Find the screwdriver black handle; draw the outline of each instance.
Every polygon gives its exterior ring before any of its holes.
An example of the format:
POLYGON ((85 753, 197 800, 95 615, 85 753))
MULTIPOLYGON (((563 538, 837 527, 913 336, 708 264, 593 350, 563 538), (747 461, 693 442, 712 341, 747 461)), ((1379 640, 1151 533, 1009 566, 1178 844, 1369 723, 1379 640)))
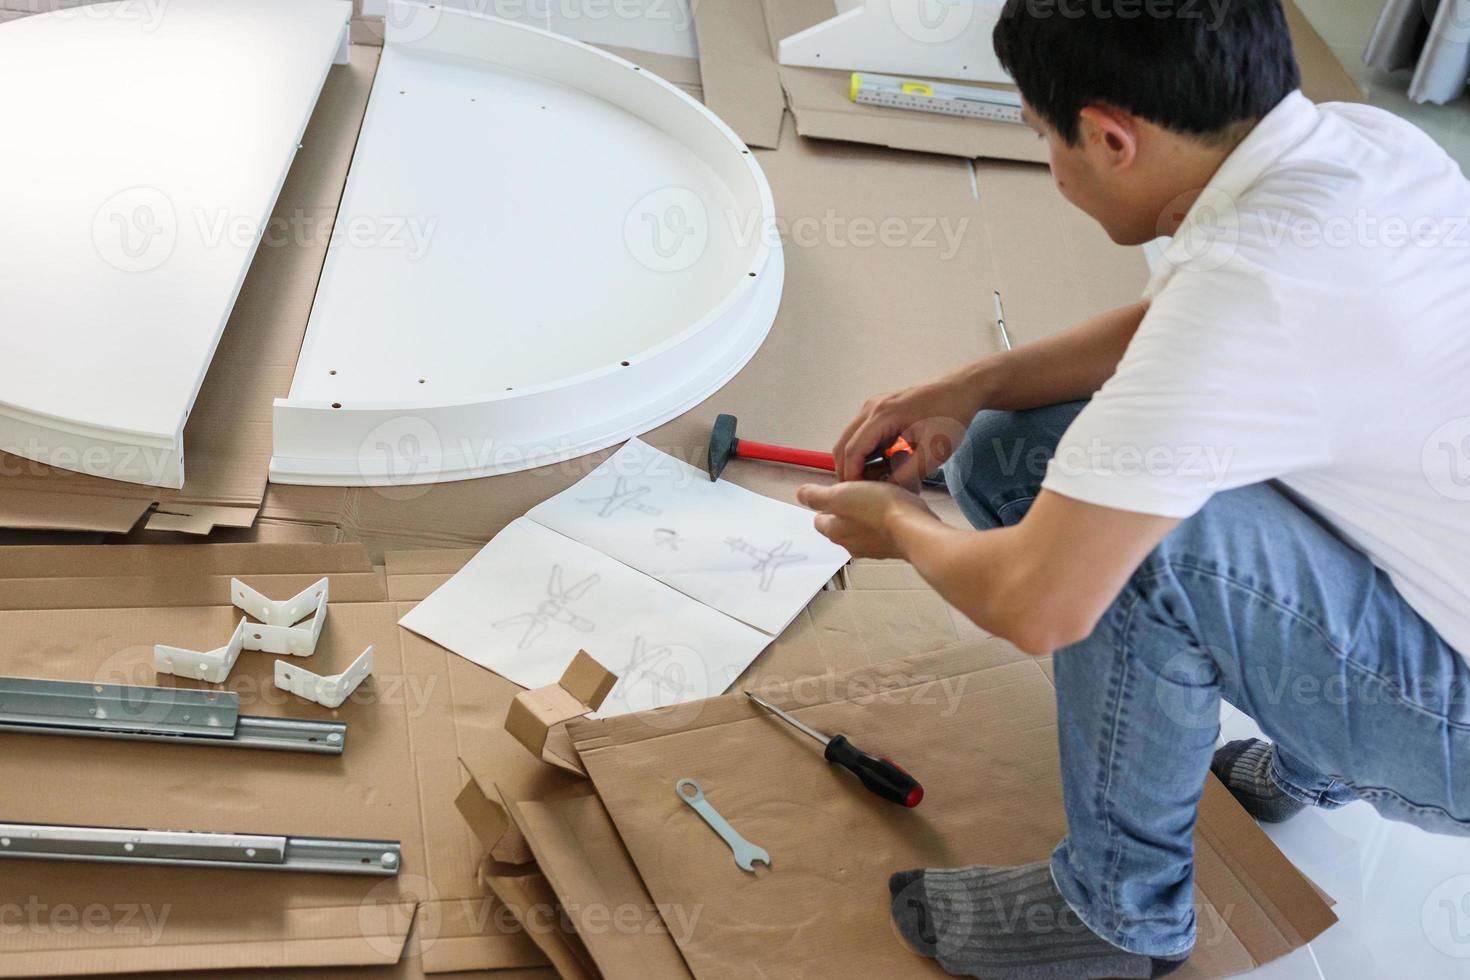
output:
POLYGON ((882 798, 909 808, 917 807, 923 798, 924 790, 920 783, 902 768, 890 760, 873 756, 859 749, 840 734, 832 736, 826 747, 824 755, 827 760, 854 773, 869 791, 882 798))

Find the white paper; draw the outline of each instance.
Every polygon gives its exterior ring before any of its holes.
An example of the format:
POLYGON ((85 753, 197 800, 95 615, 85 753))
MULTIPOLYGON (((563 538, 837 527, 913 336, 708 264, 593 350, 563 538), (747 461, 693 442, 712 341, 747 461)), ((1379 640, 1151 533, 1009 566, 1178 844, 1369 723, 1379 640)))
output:
POLYGON ((596 716, 603 717, 708 698, 723 692, 770 642, 770 637, 690 598, 609 557, 523 517, 509 525, 454 576, 401 619, 401 625, 518 684, 532 689, 556 683, 580 648, 621 678, 596 716))
POLYGON ((532 509, 527 517, 641 571, 703 603, 773 635, 782 631, 851 556, 814 529, 813 513, 724 482, 711 482, 705 472, 634 439, 576 485, 532 509))

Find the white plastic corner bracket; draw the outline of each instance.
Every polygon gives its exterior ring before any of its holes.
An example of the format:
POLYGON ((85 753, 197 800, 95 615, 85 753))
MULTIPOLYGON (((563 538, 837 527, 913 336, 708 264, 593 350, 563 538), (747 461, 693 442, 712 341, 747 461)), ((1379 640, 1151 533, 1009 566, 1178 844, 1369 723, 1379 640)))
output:
POLYGON ((373 646, 368 646, 358 658, 342 673, 328 676, 317 675, 294 664, 278 660, 274 664, 274 681, 276 687, 331 709, 337 708, 371 675, 373 668, 373 646))
POLYGON ((248 625, 244 635, 244 649, 300 657, 313 656, 326 618, 329 586, 328 578, 323 578, 289 600, 279 601, 271 600, 238 579, 231 579, 231 596, 234 605, 259 621, 248 625), (308 615, 312 617, 309 622, 295 626, 308 615))
POLYGON ((227 678, 244 647, 246 620, 242 617, 229 642, 223 647, 210 651, 200 652, 159 644, 154 647, 154 668, 157 673, 196 679, 212 683, 223 683, 227 678))

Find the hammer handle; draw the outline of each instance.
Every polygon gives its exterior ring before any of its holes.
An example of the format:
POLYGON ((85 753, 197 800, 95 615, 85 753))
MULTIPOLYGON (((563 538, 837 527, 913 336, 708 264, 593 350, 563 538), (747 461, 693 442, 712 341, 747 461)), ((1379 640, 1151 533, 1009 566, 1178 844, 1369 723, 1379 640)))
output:
POLYGON ((739 458, 762 460, 792 464, 835 473, 835 463, 832 453, 792 448, 740 439, 735 444, 735 456, 739 458))

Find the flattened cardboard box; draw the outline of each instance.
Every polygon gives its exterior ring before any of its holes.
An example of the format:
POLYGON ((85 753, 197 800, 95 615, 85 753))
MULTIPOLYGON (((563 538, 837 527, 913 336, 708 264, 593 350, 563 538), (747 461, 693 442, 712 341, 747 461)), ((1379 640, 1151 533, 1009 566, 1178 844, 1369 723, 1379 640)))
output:
MULTIPOLYGON (((639 976, 675 977, 688 974, 668 933, 688 930, 692 924, 689 909, 655 905, 642 885, 609 819, 586 781, 564 779, 538 788, 491 783, 506 764, 487 761, 468 766, 474 777, 460 798, 460 810, 489 848, 511 836, 526 852, 517 860, 535 859, 576 929, 577 935, 604 976, 611 978, 639 976), (513 824, 514 834, 507 834, 502 802, 513 824)), ((782 681, 822 686, 822 677, 859 665, 871 665, 902 654, 937 650, 955 641, 956 630, 947 607, 933 591, 886 573, 867 583, 866 569, 893 570, 892 563, 855 562, 852 588, 820 592, 805 612, 758 658, 731 689, 782 681)), ((701 710, 699 702, 674 708, 660 717, 660 724, 673 731, 701 710)), ((563 758, 577 758, 563 724, 552 730, 548 746, 563 758)))
POLYGON ((371 46, 351 45, 349 65, 332 67, 224 332, 184 431, 187 459, 185 487, 175 490, 121 483, 0 453, 0 527, 125 532, 142 523, 150 529, 205 534, 215 527, 248 527, 255 519, 264 496, 270 455, 272 401, 288 392, 380 51, 371 46))
MULTIPOLYGON (((506 728, 507 716, 520 687, 410 632, 399 630, 406 672, 432 695, 411 717, 422 799, 436 802, 424 808, 428 879, 445 899, 465 894, 479 872, 484 852, 492 849, 501 861, 514 864, 533 858, 520 832, 512 829, 500 799, 540 798, 586 781, 537 759, 506 728), (480 819, 472 826, 449 802, 466 796, 480 819)), ((901 653, 938 649, 956 637, 948 609, 934 592, 909 588, 822 592, 737 683, 766 672, 765 676, 791 679, 855 664, 874 663, 901 653)), ((391 553, 386 560, 387 591, 401 615, 462 567, 477 552, 470 549, 391 553)), ((423 956, 430 972, 476 965, 468 956, 476 950, 476 923, 455 911, 464 904, 445 900, 429 905, 433 918, 420 917, 437 935, 423 956)), ((550 732, 547 750, 575 759, 564 725, 550 732)), ((606 943, 628 938, 628 931, 612 929, 604 920, 590 925, 584 924, 606 943)), ((579 912, 595 919, 600 909, 584 906, 579 912)))
MULTIPOLYGON (((1026 126, 858 104, 850 98, 850 72, 779 65, 774 54, 781 39, 832 17, 837 9, 831 0, 694 0, 694 16, 700 44, 700 66, 707 103, 752 147, 773 148, 780 145, 782 112, 789 106, 799 135, 950 155, 1045 163, 1047 149, 1026 126)), ((1339 60, 1291 0, 1284 3, 1306 94, 1316 101, 1363 101, 1363 94, 1339 60)))
MULTIPOLYGON (((657 907, 701 911, 692 929, 670 931, 696 977, 836 975, 944 975, 938 965, 909 953, 889 924, 886 879, 894 870, 979 863, 1009 865, 1044 859, 1066 830, 1056 752, 1054 689, 1039 663, 1021 658, 1005 641, 993 640, 850 671, 813 687, 806 682, 763 689, 771 699, 820 731, 850 733, 866 747, 901 760, 928 789, 924 805, 909 811, 880 800, 820 758, 820 749, 737 694, 704 701, 697 719, 670 731, 654 712, 570 723, 571 738, 657 907), (709 801, 745 836, 770 851, 772 867, 747 874, 734 864, 728 847, 675 796, 674 783, 682 777, 698 778, 709 801)), ((1336 920, 1326 902, 1211 776, 1200 811, 1195 846, 1199 942, 1177 977, 1222 977, 1262 965, 1313 939, 1336 920)))
POLYGON ((396 879, 22 861, 0 864, 5 895, 28 895, 47 908, 153 909, 153 927, 138 919, 132 929, 26 931, 5 940, 0 977, 191 969, 219 976, 233 969, 383 966, 391 977, 484 968, 517 969, 545 965, 545 959, 516 922, 474 879, 480 849, 451 804, 464 779, 452 740, 442 737, 451 697, 437 657, 426 664, 399 646, 401 605, 388 600, 387 583, 358 546, 230 545, 17 548, 0 550, 0 674, 153 686, 202 686, 152 672, 151 657, 155 641, 207 649, 229 634, 241 613, 226 603, 231 573, 282 597, 326 574, 334 597, 311 669, 335 673, 371 642, 377 649, 376 674, 339 709, 331 712, 273 688, 271 654, 244 653, 224 687, 240 694, 245 714, 340 719, 349 724, 345 754, 339 757, 36 735, 1 734, 0 781, 6 788, 0 820, 395 839, 403 841, 403 870, 396 879))

